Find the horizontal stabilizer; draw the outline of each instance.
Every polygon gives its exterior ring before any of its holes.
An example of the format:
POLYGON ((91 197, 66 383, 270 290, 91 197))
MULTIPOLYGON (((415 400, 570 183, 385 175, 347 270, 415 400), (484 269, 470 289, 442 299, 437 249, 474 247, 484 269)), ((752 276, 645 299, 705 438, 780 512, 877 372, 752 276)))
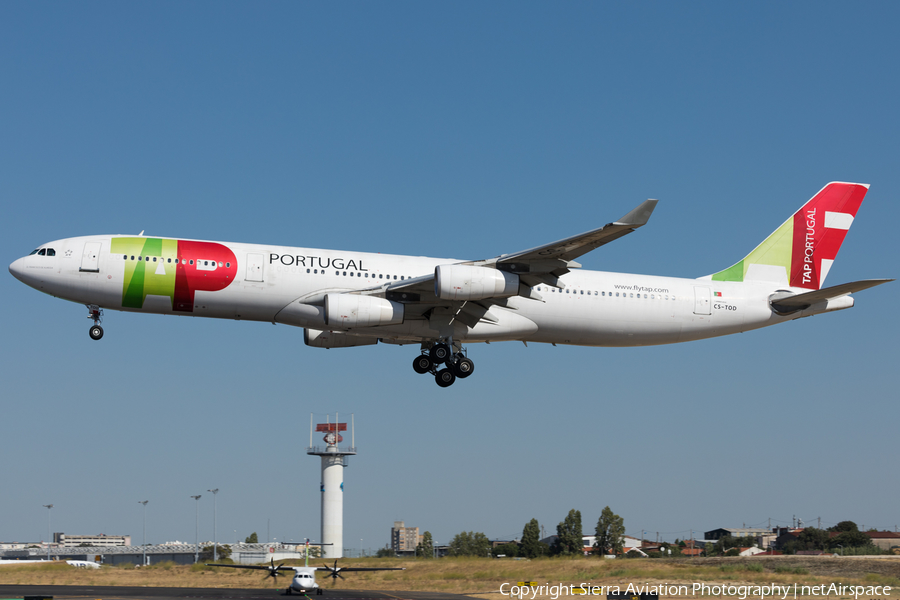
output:
POLYGON ((834 299, 856 292, 864 290, 887 282, 894 281, 894 279, 873 279, 847 283, 810 292, 780 297, 778 293, 770 297, 770 304, 780 313, 787 313, 806 308, 816 303, 834 299))

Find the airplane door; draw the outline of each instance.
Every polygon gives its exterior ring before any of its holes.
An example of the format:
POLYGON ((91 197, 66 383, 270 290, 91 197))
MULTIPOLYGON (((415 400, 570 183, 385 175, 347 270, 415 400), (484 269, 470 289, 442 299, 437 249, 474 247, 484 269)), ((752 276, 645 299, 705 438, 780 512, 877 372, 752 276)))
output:
POLYGON ((263 276, 264 254, 248 253, 247 256, 247 263, 245 281, 261 282, 264 280, 263 276))
POLYGON ((711 315, 711 292, 709 287, 694 287, 695 295, 694 314, 701 315, 711 315))
POLYGON ((81 265, 79 270, 82 272, 99 272, 99 258, 101 246, 101 242, 86 242, 84 246, 81 265))

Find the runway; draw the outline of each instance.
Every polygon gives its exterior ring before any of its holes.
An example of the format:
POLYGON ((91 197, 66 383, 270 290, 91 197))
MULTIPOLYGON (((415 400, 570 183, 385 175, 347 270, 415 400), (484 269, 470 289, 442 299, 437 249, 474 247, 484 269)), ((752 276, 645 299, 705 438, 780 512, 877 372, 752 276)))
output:
MULTIPOLYGON (((283 590, 277 589, 186 588, 126 587, 112 586, 70 586, 38 585, 0 585, 0 599, 21 599, 27 596, 51 596, 56 600, 82 599, 101 600, 169 600, 192 599, 236 600, 270 600, 284 596, 283 590)), ((434 592, 408 592, 325 589, 323 596, 309 595, 310 600, 318 599, 329 600, 472 600, 467 596, 434 592)), ((305 600, 303 595, 293 594, 291 598, 305 600)))

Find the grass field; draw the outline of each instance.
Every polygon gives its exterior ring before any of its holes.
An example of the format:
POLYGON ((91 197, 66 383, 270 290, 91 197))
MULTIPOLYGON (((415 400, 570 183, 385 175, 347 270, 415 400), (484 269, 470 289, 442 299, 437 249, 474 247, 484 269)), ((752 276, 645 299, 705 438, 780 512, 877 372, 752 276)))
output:
MULTIPOLYGON (((876 558, 778 556, 758 558, 660 559, 628 559, 606 560, 594 558, 515 560, 477 558, 447 558, 435 560, 367 559, 340 561, 342 566, 405 567, 404 571, 347 573, 345 579, 334 582, 319 572, 317 579, 324 588, 415 591, 437 591, 500 599, 500 584, 530 581, 546 584, 620 586, 624 589, 630 583, 637 585, 677 585, 699 583, 766 585, 815 585, 837 583, 848 585, 889 586, 895 588, 891 596, 900 595, 900 556, 876 558)), ((201 565, 185 566, 163 563, 141 568, 130 566, 104 566, 100 569, 78 569, 62 564, 0 566, 0 584, 239 588, 275 588, 274 581, 259 571, 234 569, 218 569, 201 565)), ((280 577, 277 588, 285 586, 287 577, 280 577)), ((282 564, 293 565, 293 560, 282 564)))

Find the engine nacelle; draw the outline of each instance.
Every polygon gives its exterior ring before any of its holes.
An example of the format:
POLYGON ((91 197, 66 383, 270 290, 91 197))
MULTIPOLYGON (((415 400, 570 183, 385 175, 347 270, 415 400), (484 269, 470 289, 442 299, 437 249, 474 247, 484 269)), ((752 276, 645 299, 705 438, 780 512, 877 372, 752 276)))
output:
POLYGON ((400 324, 403 322, 404 308, 402 304, 376 297, 337 293, 327 293, 325 297, 325 323, 331 327, 342 329, 400 324))
POLYGON ((517 295, 519 288, 519 279, 517 275, 491 268, 479 267, 464 265, 440 265, 435 268, 435 293, 439 298, 449 300, 476 300, 495 297, 508 297, 517 295))
POLYGON ((328 349, 372 345, 377 344, 377 338, 371 337, 361 337, 338 332, 324 331, 306 328, 304 331, 304 343, 309 346, 328 349))

